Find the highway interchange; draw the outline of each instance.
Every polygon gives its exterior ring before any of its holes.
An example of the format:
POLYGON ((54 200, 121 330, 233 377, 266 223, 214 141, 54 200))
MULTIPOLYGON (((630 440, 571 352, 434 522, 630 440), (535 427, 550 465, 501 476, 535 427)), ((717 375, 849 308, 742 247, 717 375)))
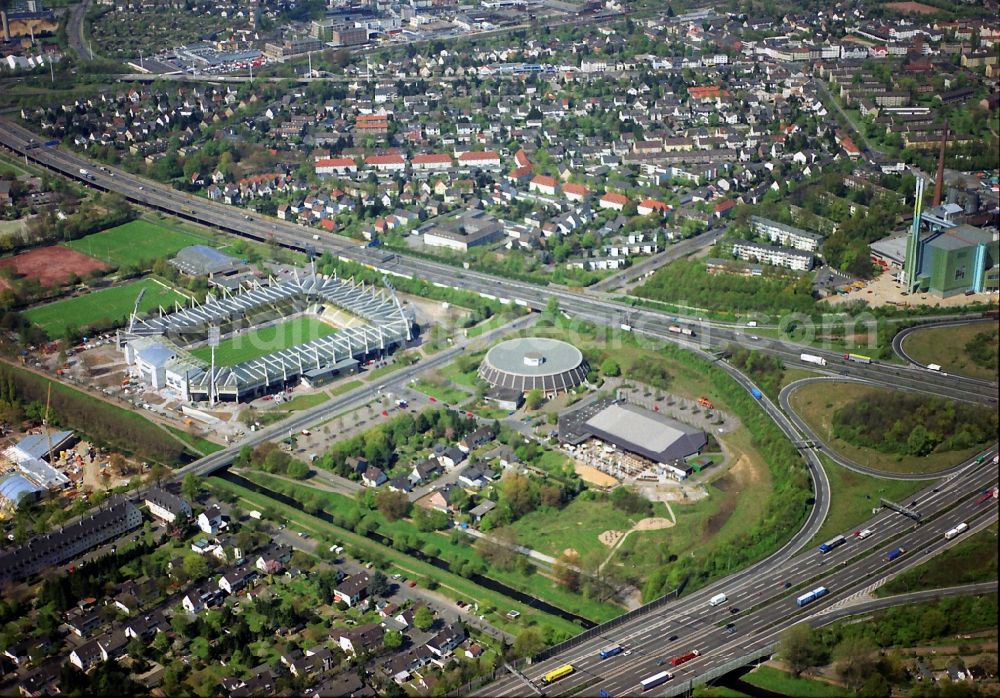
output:
MULTIPOLYGON (((962 464, 931 477, 949 476, 944 483, 917 496, 924 523, 918 525, 902 515, 882 509, 868 525, 876 532, 870 539, 846 545, 827 555, 820 566, 815 549, 798 552, 817 533, 829 509, 829 486, 817 455, 807 443, 814 440, 793 412, 785 413, 765 397, 760 404, 793 443, 798 444, 813 477, 815 503, 805 524, 780 551, 761 562, 648 615, 642 616, 552 659, 529 667, 527 674, 532 680, 570 660, 579 670, 545 691, 550 695, 585 686, 583 695, 596 695, 602 689, 613 695, 635 693, 639 679, 665 669, 656 663, 688 649, 698 649, 703 655, 675 671, 673 687, 760 647, 766 647, 784 627, 832 607, 887 575, 884 553, 890 543, 908 548, 907 558, 891 567, 894 573, 945 547, 943 531, 966 519, 976 529, 996 519, 995 498, 983 507, 970 504, 977 494, 998 481, 993 464, 962 464), (801 611, 794 606, 795 590, 825 583, 832 593, 801 611), (628 645, 630 653, 602 662, 595 660, 597 650, 612 640, 628 645), (731 598, 729 603, 709 611, 706 600, 721 589, 731 598), (729 613, 730 602, 744 610, 736 614, 729 613), (736 623, 734 634, 724 630, 728 621, 736 623), (674 633, 678 641, 663 642, 674 633)), ((391 254, 328 234, 312 239, 316 231, 194 197, 113 168, 101 167, 68 151, 36 145, 38 137, 9 121, 0 121, 0 143, 37 163, 101 189, 118 192, 132 202, 240 235, 300 250, 316 249, 393 274, 413 277, 542 310, 554 295, 565 314, 619 331, 625 326, 636 336, 674 342, 714 362, 722 350, 735 344, 779 356, 785 364, 894 389, 910 390, 991 405, 997 402, 997 384, 959 376, 947 376, 918 365, 847 362, 839 352, 752 335, 755 330, 731 324, 672 317, 656 310, 636 308, 604 296, 504 279, 439 263, 391 254), (802 352, 823 357, 828 363, 822 368, 799 359, 802 352), (680 323, 696 332, 692 338, 674 334, 667 328, 680 323)), ((378 388, 368 384, 272 428, 251 434, 241 443, 177 470, 177 478, 188 472, 206 474, 230 464, 241 446, 279 437, 370 401, 378 388)), ((449 362, 461 348, 455 347, 419 364, 394 372, 380 388, 403 384, 422 370, 449 362)), ((482 695, 520 695, 526 689, 520 677, 513 676, 489 687, 482 695)), ((721 359, 717 364, 749 391, 750 380, 721 359)))

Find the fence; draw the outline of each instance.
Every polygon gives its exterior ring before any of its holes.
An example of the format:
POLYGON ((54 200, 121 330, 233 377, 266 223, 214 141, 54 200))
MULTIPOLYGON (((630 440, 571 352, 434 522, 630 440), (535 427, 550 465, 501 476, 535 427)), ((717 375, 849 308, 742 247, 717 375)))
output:
POLYGON ((563 642, 543 650, 532 658, 533 663, 542 661, 601 635, 606 632, 648 613, 676 599, 685 585, 681 584, 678 588, 642 606, 598 626, 585 631, 563 642))
POLYGON ((659 698, 666 698, 674 696, 690 696, 694 686, 708 683, 742 667, 770 656, 775 652, 776 642, 771 644, 711 669, 688 681, 669 687, 659 694, 659 698))

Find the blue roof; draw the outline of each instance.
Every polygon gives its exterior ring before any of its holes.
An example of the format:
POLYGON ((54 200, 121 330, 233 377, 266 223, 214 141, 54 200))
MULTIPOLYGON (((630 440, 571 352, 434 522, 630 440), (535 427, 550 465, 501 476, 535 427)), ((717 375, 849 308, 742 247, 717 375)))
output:
POLYGON ((16 507, 24 496, 37 494, 43 490, 33 484, 20 474, 13 473, 0 480, 0 500, 6 500, 12 503, 16 507))
POLYGON ((137 356, 144 362, 158 368, 166 365, 174 357, 174 353, 168 348, 161 344, 154 344, 136 353, 137 356))
MULTIPOLYGON (((17 443, 16 448, 31 458, 42 459, 48 457, 49 445, 49 439, 44 433, 25 436, 17 443)), ((58 450, 63 443, 73 437, 73 432, 69 431, 59 431, 51 434, 51 443, 53 450, 58 450)))

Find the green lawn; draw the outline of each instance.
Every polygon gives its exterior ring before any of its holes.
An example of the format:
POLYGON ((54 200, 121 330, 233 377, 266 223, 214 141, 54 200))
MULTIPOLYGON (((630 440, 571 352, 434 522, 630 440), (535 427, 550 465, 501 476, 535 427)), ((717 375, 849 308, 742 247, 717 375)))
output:
POLYGON ((185 247, 197 244, 205 244, 210 239, 151 220, 140 219, 66 243, 66 246, 113 266, 138 265, 145 268, 157 259, 172 256, 185 247))
POLYGON ((885 596, 927 589, 931 589, 996 580, 998 573, 998 528, 996 522, 992 526, 969 537, 960 543, 892 580, 877 590, 876 595, 885 596))
POLYGON ((574 624, 557 617, 541 613, 502 594, 485 589, 460 576, 439 569, 395 550, 277 502, 269 498, 223 480, 211 478, 210 483, 217 490, 234 494, 256 509, 268 508, 276 512, 281 519, 323 537, 380 557, 390 562, 393 569, 425 585, 429 579, 441 585, 438 590, 453 598, 478 601, 482 610, 493 609, 485 613, 487 621, 515 635, 530 625, 537 625, 561 638, 572 636, 580 632, 580 628, 574 624), (503 615, 510 609, 519 611, 522 616, 513 623, 503 615))
MULTIPOLYGON (((215 351, 215 361, 217 366, 230 366, 240 363, 332 334, 337 331, 334 327, 312 317, 302 317, 297 319, 250 331, 222 341, 215 351)), ((211 347, 204 346, 192 351, 192 355, 207 362, 211 361, 211 347)))
POLYGON ((187 444, 197 451, 204 455, 207 455, 224 449, 224 446, 210 440, 190 434, 183 430, 168 425, 166 428, 180 440, 187 444))
POLYGON ((606 530, 629 530, 640 517, 632 516, 616 508, 608 501, 583 501, 578 497, 561 510, 538 509, 524 516, 513 524, 519 542, 546 554, 557 556, 566 549, 573 548, 583 557, 599 551, 605 553, 611 552, 597 537, 606 530))
POLYGON ((746 683, 765 690, 796 698, 837 698, 855 695, 846 689, 815 680, 794 677, 789 673, 767 666, 761 666, 755 670, 745 675, 742 680, 746 683))
POLYGON ((284 403, 280 406, 281 410, 290 412, 292 411, 307 410, 322 404, 331 398, 329 395, 322 392, 317 393, 297 396, 291 400, 284 403))
POLYGON ((694 687, 692 694, 693 698, 749 698, 751 697, 747 694, 725 686, 707 685, 698 685, 694 687))
MULTIPOLYGON (((997 364, 984 366, 973 361, 965 350, 965 346, 977 334, 997 329, 996 321, 985 321, 981 323, 937 328, 928 328, 913 332, 906 336, 903 349, 915 360, 926 365, 932 363, 939 364, 945 372, 954 373, 987 380, 997 380, 997 364)), ((993 348, 996 353, 997 341, 994 334, 993 348)))
POLYGON ((29 320, 40 327, 52 338, 62 337, 68 327, 79 328, 127 320, 133 308, 137 296, 141 289, 147 290, 140 305, 140 311, 145 312, 153 311, 162 306, 167 310, 173 310, 175 301, 185 305, 187 299, 183 295, 152 279, 147 278, 51 303, 28 310, 24 314, 29 320))
POLYGON ((811 543, 816 544, 837 534, 844 533, 872 516, 872 508, 877 507, 880 498, 902 503, 914 493, 928 486, 928 481, 908 481, 883 479, 857 473, 846 469, 834 463, 822 453, 820 457, 830 483, 831 499, 829 514, 811 543))
POLYGON ((363 385, 362 381, 358 379, 353 379, 339 384, 335 386, 328 391, 331 396, 339 396, 363 385))
POLYGON ((881 392, 893 392, 854 382, 845 381, 806 384, 795 390, 789 397, 790 404, 824 442, 847 459, 880 470, 899 473, 925 473, 930 474, 947 469, 971 457, 983 449, 981 445, 961 451, 936 452, 920 457, 885 453, 869 448, 856 446, 832 436, 832 422, 834 413, 842 407, 868 395, 881 392))
POLYGON ((471 396, 468 393, 444 383, 434 383, 424 379, 419 379, 411 386, 416 390, 433 397, 442 402, 454 405, 462 402, 471 396))
POLYGON ((476 337, 499 327, 512 319, 500 314, 494 315, 488 319, 466 330, 467 337, 476 337))

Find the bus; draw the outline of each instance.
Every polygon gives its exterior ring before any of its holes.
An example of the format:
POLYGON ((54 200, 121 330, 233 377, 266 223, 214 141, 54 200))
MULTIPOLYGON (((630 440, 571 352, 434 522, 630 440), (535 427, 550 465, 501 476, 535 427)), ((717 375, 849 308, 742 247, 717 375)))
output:
POLYGON ((663 671, 639 681, 643 692, 660 685, 671 679, 672 675, 668 671, 663 671))
POLYGON ((819 550, 824 554, 845 543, 846 539, 843 535, 839 535, 834 538, 820 545, 819 550))
POLYGON ((572 674, 576 669, 570 664, 566 664, 545 674, 542 678, 542 683, 546 685, 550 684, 572 674))
POLYGON ((870 357, 853 353, 844 354, 844 360, 854 362, 865 364, 871 364, 872 360, 870 357))
POLYGON ((623 651, 621 645, 612 645, 600 650, 599 654, 602 659, 606 659, 615 656, 623 651))

